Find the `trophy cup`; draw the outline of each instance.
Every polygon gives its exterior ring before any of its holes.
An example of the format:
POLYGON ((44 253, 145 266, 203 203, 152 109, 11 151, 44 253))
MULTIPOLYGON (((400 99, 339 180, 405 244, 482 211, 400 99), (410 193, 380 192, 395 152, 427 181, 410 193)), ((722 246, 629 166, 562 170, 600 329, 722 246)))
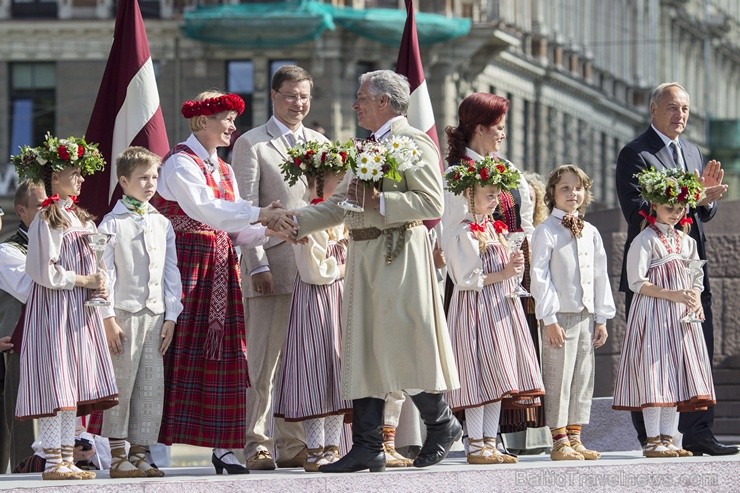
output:
MULTIPOLYGON (((694 282, 697 280, 699 275, 702 271, 703 266, 707 260, 684 258, 682 258, 690 283, 689 289, 693 289, 694 282)), ((695 311, 691 310, 680 321, 688 324, 696 322, 701 322, 705 321, 701 319, 695 311)))
MULTIPOLYGON (((346 198, 337 204, 337 205, 343 209, 348 211, 355 212, 364 212, 364 207, 352 200, 346 198)), ((355 183, 355 195, 357 195, 357 191, 358 183, 355 183)), ((363 188, 363 198, 365 191, 363 188)))
MULTIPOLYGON (((506 236, 506 240, 510 245, 512 254, 520 251, 523 243, 526 238, 526 233, 522 232, 509 232, 506 236)), ((527 297, 533 296, 525 289, 521 285, 519 280, 515 289, 506 296, 510 298, 527 297)))
MULTIPOLYGON (((91 233, 84 236, 88 239, 89 244, 95 255, 97 272, 101 272, 101 266, 103 253, 107 244, 111 240, 112 235, 104 233, 91 233)), ((85 306, 95 307, 96 306, 107 306, 111 305, 111 302, 98 296, 95 296, 85 302, 85 306)))

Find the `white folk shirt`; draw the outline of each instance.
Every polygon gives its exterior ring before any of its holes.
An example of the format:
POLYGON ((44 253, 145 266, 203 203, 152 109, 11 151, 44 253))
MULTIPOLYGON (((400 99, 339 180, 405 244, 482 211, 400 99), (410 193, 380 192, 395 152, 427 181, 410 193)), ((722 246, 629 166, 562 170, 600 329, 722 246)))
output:
POLYGON ((556 313, 581 313, 584 309, 594 315, 595 323, 601 324, 614 317, 616 310, 608 277, 606 255, 600 235, 594 226, 585 221, 581 238, 573 238, 571 231, 560 223, 565 215, 564 211, 554 208, 550 216, 535 228, 532 240, 531 291, 535 299, 536 317, 547 325, 557 322, 556 313))
MULTIPOLYGON (((251 247, 259 245, 258 236, 264 236, 265 227, 251 224, 258 221, 260 210, 249 201, 241 199, 233 171, 227 163, 227 167, 230 174, 235 198, 234 202, 223 199, 216 199, 199 166, 190 157, 183 153, 178 153, 169 157, 162 165, 157 190, 164 199, 176 202, 188 216, 215 229, 237 234, 249 230, 256 243, 251 247)), ((218 163, 217 153, 209 154, 193 134, 184 143, 202 160, 210 159, 214 163, 218 163)), ((221 179, 217 165, 210 174, 218 185, 221 179)))
POLYGON ((67 210, 73 203, 68 198, 58 203, 59 209, 69 225, 68 229, 58 228, 51 228, 48 222, 41 218, 41 214, 37 214, 29 227, 28 236, 29 236, 28 253, 26 264, 26 272, 34 282, 50 289, 64 289, 71 290, 75 287, 76 272, 64 269, 59 263, 64 233, 70 229, 83 230, 90 232, 96 232, 95 224, 91 221, 83 225, 76 214, 67 210))
POLYGON ((32 287, 33 283, 31 279, 26 273, 26 255, 18 248, 9 243, 2 243, 0 246, 0 289, 6 292, 22 303, 26 303, 32 287))
POLYGON ((104 217, 98 228, 99 232, 113 235, 106 247, 103 257, 109 279, 109 297, 113 302, 113 306, 101 307, 101 314, 104 319, 115 316, 114 307, 121 310, 134 313, 146 308, 157 314, 165 313, 165 320, 176 321, 183 308, 181 301, 182 289, 180 273, 178 269, 174 230, 169 220, 163 216, 151 205, 147 204, 148 212, 142 215, 132 212, 119 200, 111 212, 104 217))

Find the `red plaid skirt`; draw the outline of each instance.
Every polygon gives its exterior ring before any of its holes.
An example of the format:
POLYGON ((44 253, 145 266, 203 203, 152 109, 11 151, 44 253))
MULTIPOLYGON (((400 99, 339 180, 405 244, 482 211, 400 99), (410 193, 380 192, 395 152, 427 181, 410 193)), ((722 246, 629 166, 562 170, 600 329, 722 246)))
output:
POLYGON ((176 234, 176 246, 184 296, 184 309, 178 319, 173 341, 165 357, 165 401, 159 441, 166 444, 179 443, 218 448, 242 448, 245 443, 246 392, 249 382, 246 354, 246 333, 237 257, 227 233, 202 226, 201 230, 194 230, 192 218, 189 222, 181 217, 171 217, 176 234), (209 334, 209 317, 213 319, 213 306, 222 311, 223 333, 219 343, 218 359, 205 351, 209 334), (217 293, 224 293, 224 287, 219 282, 226 282, 225 299, 217 293))

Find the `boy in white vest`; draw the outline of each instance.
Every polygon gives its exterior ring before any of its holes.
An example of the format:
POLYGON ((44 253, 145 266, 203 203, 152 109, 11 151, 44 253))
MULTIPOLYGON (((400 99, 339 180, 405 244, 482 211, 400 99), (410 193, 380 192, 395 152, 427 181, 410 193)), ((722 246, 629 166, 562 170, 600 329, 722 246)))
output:
POLYGON ((164 381, 163 357, 171 343, 177 319, 183 308, 181 279, 177 264, 174 230, 169 220, 148 203, 156 191, 161 158, 143 147, 128 147, 116 159, 116 173, 124 195, 103 219, 97 231, 112 235, 103 256, 109 278, 111 306, 101 308, 119 392, 119 405, 105 411, 103 416, 102 435, 109 438, 111 450, 110 478, 143 477, 159 477, 165 474, 147 461, 148 446, 157 442, 163 409, 164 381), (125 450, 125 440, 132 444, 127 457, 125 450))

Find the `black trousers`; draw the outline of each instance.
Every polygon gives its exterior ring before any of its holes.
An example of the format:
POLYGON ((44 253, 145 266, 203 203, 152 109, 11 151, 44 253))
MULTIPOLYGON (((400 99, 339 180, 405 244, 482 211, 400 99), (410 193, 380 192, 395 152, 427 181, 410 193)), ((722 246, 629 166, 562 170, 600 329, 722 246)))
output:
MULTIPOLYGON (((688 445, 713 436, 712 428, 714 419, 714 407, 710 406, 706 411, 680 412, 678 429, 683 435, 683 444, 688 445)), ((714 342, 713 331, 713 321, 711 305, 711 292, 702 292, 701 301, 705 316, 705 320, 702 324, 703 334, 711 364, 713 357, 714 342)), ((647 437, 642 412, 631 412, 633 425, 637 433, 637 437, 641 444, 645 444, 647 437)), ((634 293, 628 290, 625 294, 625 311, 628 319, 634 293)))

